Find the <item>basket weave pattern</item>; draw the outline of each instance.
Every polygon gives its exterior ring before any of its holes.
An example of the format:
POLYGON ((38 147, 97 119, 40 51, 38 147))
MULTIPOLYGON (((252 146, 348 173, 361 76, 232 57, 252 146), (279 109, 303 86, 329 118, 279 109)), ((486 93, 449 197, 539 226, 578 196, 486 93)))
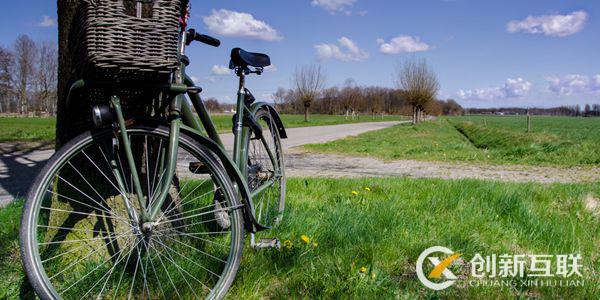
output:
POLYGON ((127 6, 135 5, 136 0, 82 0, 82 13, 79 21, 80 31, 80 42, 77 46, 80 67, 88 76, 102 79, 141 80, 156 79, 167 76, 178 66, 178 58, 177 52, 178 46, 179 22, 183 9, 187 4, 187 0, 155 0, 150 3, 145 12, 143 18, 138 18, 127 6))

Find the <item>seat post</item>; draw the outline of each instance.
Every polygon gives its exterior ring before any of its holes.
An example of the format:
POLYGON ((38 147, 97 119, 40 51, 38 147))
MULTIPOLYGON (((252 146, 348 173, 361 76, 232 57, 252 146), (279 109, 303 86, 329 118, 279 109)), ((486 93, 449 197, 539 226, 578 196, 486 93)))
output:
POLYGON ((246 175, 247 168, 246 161, 246 152, 247 150, 243 143, 245 141, 247 132, 248 130, 244 128, 243 123, 245 104, 245 77, 246 73, 243 67, 236 67, 235 70, 237 76, 239 76, 239 87, 237 100, 236 107, 236 114, 234 128, 234 149, 233 154, 234 160, 242 174, 246 175))

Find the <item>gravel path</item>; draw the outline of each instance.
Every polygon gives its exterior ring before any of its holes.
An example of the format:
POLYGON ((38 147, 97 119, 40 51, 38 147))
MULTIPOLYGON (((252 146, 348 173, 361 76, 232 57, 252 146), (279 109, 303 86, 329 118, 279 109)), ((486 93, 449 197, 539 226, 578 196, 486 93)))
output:
POLYGON ((542 167, 515 165, 487 165, 470 163, 442 162, 437 161, 432 162, 409 160, 401 160, 385 162, 378 159, 367 157, 351 157, 339 155, 311 153, 295 149, 286 153, 286 171, 288 176, 309 177, 319 176, 324 177, 354 177, 377 176, 403 176, 423 178, 462 179, 467 178, 515 182, 562 183, 576 183, 600 181, 600 167, 575 167, 571 168, 551 167, 542 167))

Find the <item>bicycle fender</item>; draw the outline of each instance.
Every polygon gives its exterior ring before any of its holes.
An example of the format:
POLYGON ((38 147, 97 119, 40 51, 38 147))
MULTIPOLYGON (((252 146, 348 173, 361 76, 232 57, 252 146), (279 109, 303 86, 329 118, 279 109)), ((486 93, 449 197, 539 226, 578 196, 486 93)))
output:
POLYGON ((276 127, 279 133, 281 139, 286 139, 288 138, 284 125, 280 116, 276 109, 270 104, 263 102, 256 102, 251 105, 250 110, 253 115, 260 109, 262 108, 266 108, 268 110, 272 117, 275 122, 276 127))

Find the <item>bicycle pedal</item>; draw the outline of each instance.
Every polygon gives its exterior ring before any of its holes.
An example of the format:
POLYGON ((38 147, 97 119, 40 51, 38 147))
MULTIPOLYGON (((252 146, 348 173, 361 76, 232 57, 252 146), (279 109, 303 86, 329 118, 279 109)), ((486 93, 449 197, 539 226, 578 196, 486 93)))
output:
POLYGON ((281 248, 281 244, 279 240, 275 238, 261 238, 258 242, 253 244, 251 248, 258 249, 273 249, 280 250, 281 248))

